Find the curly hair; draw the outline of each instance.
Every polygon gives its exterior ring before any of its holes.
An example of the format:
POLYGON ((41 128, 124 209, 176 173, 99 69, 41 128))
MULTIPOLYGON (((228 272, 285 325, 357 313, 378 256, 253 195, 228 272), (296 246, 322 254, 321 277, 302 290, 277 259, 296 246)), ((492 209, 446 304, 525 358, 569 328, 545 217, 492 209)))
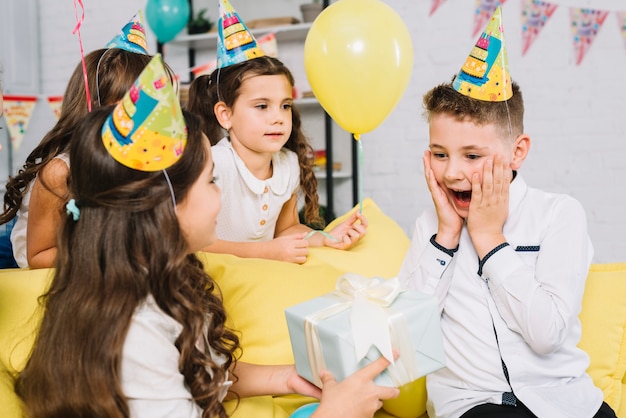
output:
POLYGON ((439 114, 445 114, 453 116, 458 120, 469 120, 478 125, 492 124, 496 126, 503 138, 512 140, 524 132, 523 120, 524 116, 524 106, 522 94, 518 84, 512 81, 512 97, 505 102, 492 102, 475 99, 461 94, 454 89, 451 82, 438 85, 426 93, 423 97, 423 103, 427 120, 430 121, 433 116, 439 114))
MULTIPOLYGON (((204 75, 194 79, 190 86, 187 106, 188 110, 200 116, 203 120, 204 132, 214 145, 224 136, 224 132, 218 121, 214 112, 214 105, 221 101, 232 108, 240 93, 240 89, 244 80, 252 75, 284 75, 293 88, 294 78, 290 70, 278 59, 266 56, 262 56, 237 64, 216 70, 209 75, 204 75)), ((320 215, 319 207, 318 184, 313 169, 313 149, 303 132, 301 118, 296 106, 292 106, 292 131, 284 147, 297 153, 300 169, 300 185, 303 192, 305 201, 304 210, 304 219, 307 224, 323 227, 325 222, 320 215)))
MULTIPOLYGON (((14 218, 21 205, 24 196, 29 185, 48 162, 58 155, 68 150, 71 137, 76 125, 88 112, 88 107, 82 66, 80 62, 75 68, 68 82, 63 98, 63 102, 59 120, 27 157, 25 163, 15 176, 10 176, 6 185, 6 191, 4 195, 3 211, 0 215, 0 224, 4 224, 14 218)), ((114 48, 112 49, 98 49, 85 56, 85 62, 88 84, 91 94, 92 108, 114 104, 122 98, 150 60, 150 56, 114 48)))
MULTIPOLYGON (((49 290, 40 300, 45 311, 32 353, 24 370, 18 375, 15 387, 30 417, 129 417, 129 407, 121 386, 120 374, 124 342, 135 310, 147 297, 152 296, 159 308, 183 326, 175 344, 180 353, 179 369, 195 401, 203 410, 203 418, 227 417, 218 395, 228 369, 233 363, 239 346, 238 337, 225 326, 226 314, 215 284, 194 254, 188 254, 188 247, 178 222, 169 187, 162 172, 142 172, 122 166, 110 156, 102 144, 101 127, 113 108, 103 108, 92 111, 75 130, 70 147, 71 171, 70 193, 80 208, 79 221, 66 220, 61 233, 55 275, 49 290), (201 349, 196 345, 202 339, 216 353, 227 360, 223 363, 215 361, 207 348, 201 349)), ((167 170, 177 202, 182 202, 208 162, 208 149, 197 116, 184 112, 189 134, 187 146, 180 159, 167 170)))

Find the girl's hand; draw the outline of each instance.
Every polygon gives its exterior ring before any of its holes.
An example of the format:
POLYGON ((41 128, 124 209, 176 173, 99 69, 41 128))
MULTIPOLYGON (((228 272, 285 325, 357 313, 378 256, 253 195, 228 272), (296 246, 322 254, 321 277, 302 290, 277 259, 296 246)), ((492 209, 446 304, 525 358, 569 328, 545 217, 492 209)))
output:
POLYGON ((467 222, 468 232, 477 251, 478 255, 481 259, 493 248, 506 241, 503 234, 503 226, 508 216, 509 202, 509 189, 512 178, 512 170, 499 154, 492 159, 488 159, 483 166, 482 185, 478 172, 472 176, 472 195, 467 222))
POLYGON ((299 233, 295 234, 277 237, 267 243, 267 256, 264 258, 301 264, 305 263, 308 255, 309 249, 308 251, 309 242, 304 239, 307 233, 299 233))
POLYGON ((423 159, 425 178, 437 213, 438 221, 438 229, 436 241, 446 248, 455 248, 459 242, 464 220, 456 211, 448 199, 447 195, 437 181, 430 165, 431 157, 431 150, 426 150, 424 154, 423 159))
POLYGON ((361 213, 355 211, 347 220, 338 225, 330 231, 330 235, 336 239, 325 237, 323 242, 325 246, 343 250, 349 249, 353 246, 365 235, 368 224, 366 217, 361 213))
POLYGON ((341 416, 343 418, 371 418, 377 410, 382 407, 382 400, 394 398, 399 396, 399 388, 377 386, 373 379, 389 366, 390 362, 382 356, 340 382, 337 382, 330 372, 322 372, 320 376, 323 384, 322 396, 319 406, 310 418, 321 418, 341 416))

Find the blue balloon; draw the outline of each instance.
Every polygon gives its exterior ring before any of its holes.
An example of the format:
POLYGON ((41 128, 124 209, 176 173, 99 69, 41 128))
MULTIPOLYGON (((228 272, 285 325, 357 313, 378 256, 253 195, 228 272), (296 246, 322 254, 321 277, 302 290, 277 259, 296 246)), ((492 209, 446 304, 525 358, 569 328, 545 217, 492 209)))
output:
POLYGON ((149 0, 146 6, 146 19, 151 29, 154 33, 158 41, 162 43, 166 43, 175 38, 178 33, 186 26, 189 19, 190 11, 188 0, 149 0))
POLYGON ((316 410, 319 405, 319 402, 314 402, 316 403, 312 403, 304 405, 295 410, 290 416, 290 418, 307 418, 316 410))

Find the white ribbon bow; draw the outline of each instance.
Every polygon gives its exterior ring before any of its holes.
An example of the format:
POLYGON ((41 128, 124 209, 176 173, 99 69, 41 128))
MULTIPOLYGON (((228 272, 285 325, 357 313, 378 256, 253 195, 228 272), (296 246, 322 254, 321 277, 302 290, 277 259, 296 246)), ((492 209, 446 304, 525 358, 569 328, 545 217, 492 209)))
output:
POLYGON ((375 346, 385 358, 394 364, 393 349, 391 343, 391 338, 388 313, 383 309, 389 306, 402 291, 397 278, 386 280, 379 277, 368 278, 352 273, 346 273, 337 280, 335 294, 342 298, 352 301, 352 309, 350 319, 354 341, 356 358, 358 362, 365 357, 371 346, 375 346))
POLYGON ((321 388, 321 381, 317 373, 326 368, 317 326, 319 322, 352 307, 350 319, 357 362, 361 361, 367 354, 372 345, 376 347, 382 355, 392 363, 387 369, 392 380, 399 386, 412 380, 412 372, 415 368, 414 353, 406 320, 402 314, 387 309, 403 290, 397 278, 387 280, 378 277, 368 278, 352 273, 347 273, 337 279, 336 289, 332 294, 341 301, 305 316, 304 331, 310 369, 313 375, 314 383, 321 388), (394 367, 393 347, 399 350, 401 367, 394 367))

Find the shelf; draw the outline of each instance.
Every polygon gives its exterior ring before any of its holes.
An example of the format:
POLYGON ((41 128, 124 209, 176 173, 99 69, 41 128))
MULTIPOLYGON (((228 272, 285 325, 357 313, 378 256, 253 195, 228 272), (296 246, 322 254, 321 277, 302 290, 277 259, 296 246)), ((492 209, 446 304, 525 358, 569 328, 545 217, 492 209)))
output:
MULTIPOLYGON (((274 33, 278 42, 299 41, 304 41, 311 26, 311 23, 300 23, 298 24, 284 25, 250 29, 253 35, 258 38, 269 33, 274 33)), ((188 46, 195 49, 204 48, 217 49, 217 39, 218 33, 215 31, 202 34, 184 35, 178 36, 167 44, 182 46, 188 46)))
MULTIPOLYGON (((333 171, 332 176, 333 180, 338 179, 349 179, 352 177, 352 173, 347 171, 333 171)), ((327 173, 324 171, 320 171, 314 170, 315 175, 318 179, 322 179, 323 180, 327 179, 327 173)))
POLYGON ((294 104, 299 108, 320 107, 321 107, 321 105, 317 99, 318 98, 312 97, 304 97, 302 98, 298 98, 294 100, 294 104))

